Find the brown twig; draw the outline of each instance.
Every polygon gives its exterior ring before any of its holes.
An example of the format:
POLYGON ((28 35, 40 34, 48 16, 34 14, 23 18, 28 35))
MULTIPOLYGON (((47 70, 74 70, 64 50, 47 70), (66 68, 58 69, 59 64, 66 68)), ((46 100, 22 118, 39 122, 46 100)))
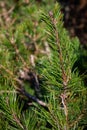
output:
POLYGON ((8 27, 10 23, 12 24, 14 21, 11 22, 11 19, 10 15, 14 9, 15 8, 15 4, 8 10, 7 11, 6 4, 5 2, 1 2, 0 5, 2 9, 2 14, 1 12, 0 17, 2 17, 2 19, 3 19, 6 26, 7 27, 8 27))
POLYGON ((20 54, 19 49, 18 50, 16 43, 15 45, 15 41, 13 37, 10 39, 10 42, 13 46, 15 50, 16 53, 22 62, 25 67, 28 68, 28 66, 24 59, 23 58, 20 54))
MULTIPOLYGON (((60 97, 61 97, 62 100, 62 103, 64 108, 65 115, 67 119, 67 116, 68 116, 67 106, 66 106, 66 98, 67 98, 66 95, 64 95, 64 93, 63 94, 62 93, 60 97)), ((66 119, 66 120, 68 120, 66 119)))
MULTIPOLYGON (((6 19, 7 17, 11 12, 12 14, 13 9, 14 11, 15 6, 13 6, 7 11, 8 10, 3 10, 3 12, 4 13, 0 14, 0 17, 4 16, 6 19)), ((5 8, 5 7, 4 6, 4 8, 5 8)))
POLYGON ((68 111, 67 102, 66 98, 67 100, 67 96, 66 92, 69 79, 66 73, 66 71, 64 65, 63 56, 60 42, 59 38, 59 34, 57 30, 57 24, 56 26, 57 22, 53 15, 53 12, 50 11, 49 13, 50 19, 52 23, 54 28, 54 32, 56 40, 56 42, 58 49, 59 56, 60 62, 62 73, 63 85, 64 89, 64 93, 62 93, 60 97, 61 97, 62 102, 64 109, 64 111, 66 119, 66 125, 65 130, 66 130, 70 129, 68 127, 68 111))
POLYGON ((76 125, 80 120, 83 116, 83 114, 79 115, 75 121, 71 124, 70 123, 70 128, 76 125))
POLYGON ((18 93, 16 91, 12 90, 13 91, 9 90, 0 90, 0 94, 8 93, 9 94, 14 93, 18 93))
MULTIPOLYGON (((24 88, 19 89, 17 91, 21 94, 26 97, 30 100, 35 102, 44 107, 47 107, 47 104, 36 97, 26 92, 24 88)), ((28 102, 28 104, 29 104, 29 103, 28 102)))
POLYGON ((16 123, 24 130, 25 130, 25 129, 20 120, 17 116, 15 112, 13 110, 12 112, 13 118, 16 123))

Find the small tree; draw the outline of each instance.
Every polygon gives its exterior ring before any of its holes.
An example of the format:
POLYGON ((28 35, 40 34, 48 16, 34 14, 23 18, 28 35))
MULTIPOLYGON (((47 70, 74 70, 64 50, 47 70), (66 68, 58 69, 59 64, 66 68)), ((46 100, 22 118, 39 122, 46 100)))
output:
POLYGON ((2 32, 0 46, 0 91, 0 129, 7 130, 11 129, 14 130, 51 130, 49 129, 56 130, 82 130, 84 126, 86 118, 86 87, 85 87, 82 79, 79 75, 76 68, 73 67, 78 58, 79 52, 79 44, 78 39, 70 39, 68 32, 64 29, 62 19, 62 15, 60 11, 60 7, 58 4, 52 5, 48 14, 46 15, 49 9, 44 12, 45 6, 40 13, 41 17, 38 17, 38 10, 36 5, 32 3, 32 6, 29 6, 27 11, 29 11, 31 17, 31 21, 29 23, 27 18, 23 20, 24 16, 23 14, 22 19, 22 23, 15 23, 16 28, 13 33, 14 28, 12 27, 3 32, 2 32), (35 12, 35 16, 33 15, 35 12), (33 56, 33 58, 29 58, 33 56))

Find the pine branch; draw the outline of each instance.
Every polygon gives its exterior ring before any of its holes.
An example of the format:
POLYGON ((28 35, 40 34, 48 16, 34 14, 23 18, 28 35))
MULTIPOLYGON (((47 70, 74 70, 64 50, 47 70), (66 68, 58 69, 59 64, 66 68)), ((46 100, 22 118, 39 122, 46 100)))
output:
POLYGON ((70 40, 68 33, 66 31, 63 26, 62 17, 60 10, 60 6, 57 4, 54 5, 53 1, 43 1, 39 4, 34 1, 25 0, 25 2, 21 1, 17 2, 15 7, 13 0, 9 5, 9 1, 5 1, 0 10, 2 12, 1 16, 0 25, 1 29, 0 42, 0 97, 0 129, 35 130, 40 129, 48 130, 46 129, 55 130, 71 130, 78 129, 82 128, 81 124, 85 122, 86 114, 87 113, 86 108, 87 100, 86 93, 87 95, 87 90, 83 83, 83 74, 81 78, 76 70, 72 69, 78 57, 79 53, 78 54, 79 43, 77 39, 70 40), (9 20, 14 22, 14 27, 12 22, 7 25, 8 22, 3 19, 8 19, 6 18, 10 18, 9 20), (39 10, 38 9, 44 10, 40 18, 38 14, 39 10), (5 12, 3 13, 4 8, 5 12))
MULTIPOLYGON (((41 19, 42 17, 42 21, 44 21, 46 25, 46 33, 48 36, 48 44, 50 47, 51 51, 51 55, 49 63, 47 60, 48 60, 47 58, 43 59, 42 58, 43 62, 41 61, 42 68, 38 70, 40 70, 44 80, 47 83, 42 83, 44 88, 44 84, 46 86, 45 89, 49 92, 54 94, 55 95, 53 99, 52 101, 53 101, 54 103, 54 98, 58 98, 59 100, 60 101, 55 101, 57 104, 58 102, 61 109, 63 109, 65 116, 65 122, 63 119, 64 125, 61 126, 62 123, 60 123, 60 126, 65 130, 69 130, 70 126, 70 122, 73 122, 73 119, 77 117, 75 117, 79 113, 81 108, 79 103, 83 101, 79 100, 84 97, 82 95, 80 92, 83 92, 84 88, 84 84, 82 87, 82 80, 79 76, 74 74, 72 71, 73 66, 77 58, 76 51, 77 53, 79 45, 77 41, 75 41, 75 43, 72 42, 67 35, 67 33, 63 28, 63 26, 61 20, 61 14, 58 12, 59 8, 57 4, 56 4, 54 8, 54 10, 49 12, 49 15, 47 15, 43 13, 42 14, 41 19), (72 115, 72 111, 70 110, 72 105, 72 101, 73 103, 73 111, 76 115, 72 115), (79 112, 75 112, 75 108, 74 107, 77 107, 79 112), (78 93, 81 95, 79 98, 78 93), (75 98, 74 94, 76 94, 77 95, 75 98), (78 83, 80 83, 78 88, 78 83), (78 101, 76 102, 76 104, 74 100, 78 101), (72 99, 71 97, 72 97, 74 98, 72 99), (61 99, 61 104, 60 102, 61 99), (73 95, 71 96, 69 95, 73 95), (62 108, 61 107, 62 104, 62 108)), ((61 116, 56 118, 59 120, 60 119, 62 115, 61 111, 59 111, 59 112, 61 116)), ((57 109, 54 106, 53 110, 57 109)), ((50 98, 51 95, 52 94, 48 94, 50 98)), ((54 115, 56 116, 55 113, 54 115)), ((79 122, 78 120, 77 122, 79 122)), ((57 124, 56 125, 57 127, 57 124)))
POLYGON ((67 101, 67 97, 66 90, 68 87, 68 80, 69 82, 68 75, 67 76, 66 72, 64 68, 64 64, 62 51, 60 43, 59 36, 57 29, 57 24, 56 26, 57 22, 56 19, 54 17, 52 12, 49 12, 49 15, 54 28, 55 35, 56 41, 57 47, 58 45, 58 50, 60 62, 62 72, 62 76, 63 82, 62 80, 64 88, 64 92, 60 94, 62 95, 60 96, 61 98, 64 109, 65 114, 66 118, 67 125, 65 129, 66 130, 70 129, 68 127, 68 112, 67 101))

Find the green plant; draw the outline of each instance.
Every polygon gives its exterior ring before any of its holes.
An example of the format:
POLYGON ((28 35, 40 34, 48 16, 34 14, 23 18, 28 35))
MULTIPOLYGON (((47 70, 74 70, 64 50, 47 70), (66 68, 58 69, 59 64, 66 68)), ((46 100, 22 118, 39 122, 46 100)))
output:
POLYGON ((83 129, 83 125, 86 119, 86 103, 86 93, 87 91, 82 79, 77 72, 76 68, 73 69, 73 67, 78 58, 79 54, 79 42, 77 38, 71 40, 67 31, 63 28, 62 15, 60 11, 60 6, 52 2, 52 6, 46 5, 50 2, 43 1, 41 7, 41 11, 39 12, 40 16, 38 14, 38 8, 39 4, 32 2, 27 7, 23 6, 22 0, 19 4, 14 7, 14 10, 11 15, 14 17, 16 14, 16 8, 20 9, 18 10, 19 14, 15 17, 18 18, 11 27, 11 24, 9 30, 8 26, 5 30, 3 26, 2 27, 0 39, 0 83, 0 129, 5 130, 10 130, 8 129, 17 130, 51 130, 49 129, 56 130, 76 130, 83 129), (26 16, 24 16, 24 12, 26 12, 26 16), (49 11, 48 15, 45 14, 49 11), (19 17, 21 13, 21 18, 19 17), (20 23, 17 22, 20 21, 20 23))

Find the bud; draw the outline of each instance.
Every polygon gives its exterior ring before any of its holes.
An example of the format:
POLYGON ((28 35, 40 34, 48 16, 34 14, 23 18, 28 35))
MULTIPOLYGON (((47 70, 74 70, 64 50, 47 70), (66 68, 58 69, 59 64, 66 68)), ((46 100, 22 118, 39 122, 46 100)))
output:
POLYGON ((53 12, 51 10, 49 13, 50 18, 51 17, 53 17, 53 12))

